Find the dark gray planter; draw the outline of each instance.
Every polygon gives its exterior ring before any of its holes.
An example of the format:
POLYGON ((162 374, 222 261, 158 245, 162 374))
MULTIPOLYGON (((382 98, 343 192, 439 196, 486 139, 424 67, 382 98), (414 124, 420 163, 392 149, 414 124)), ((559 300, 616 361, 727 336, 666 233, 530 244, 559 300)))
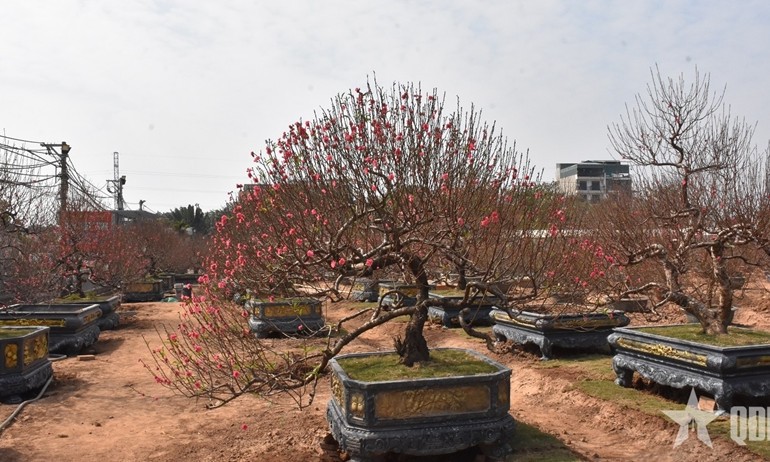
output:
POLYGON ((252 299, 246 302, 245 307, 249 312, 248 324, 251 330, 257 338, 264 338, 273 334, 294 335, 314 335, 325 330, 325 322, 321 312, 321 302, 311 298, 295 298, 270 301, 265 301, 252 299))
POLYGON ((356 301, 363 302, 377 302, 379 297, 379 281, 365 278, 358 278, 354 281, 351 293, 350 298, 356 301))
POLYGON ((151 281, 132 282, 125 285, 123 293, 123 300, 127 302, 139 302, 160 301, 164 296, 163 283, 161 280, 149 280, 151 281))
POLYGON ((12 404, 21 402, 23 395, 43 386, 53 374, 52 366, 48 359, 49 351, 49 328, 33 326, 29 327, 11 326, 0 326, 0 352, 4 353, 0 361, 0 401, 12 404))
POLYGON ((83 307, 97 304, 102 314, 97 321, 97 324, 102 331, 116 329, 120 323, 120 318, 117 309, 120 305, 121 301, 120 295, 114 295, 112 296, 96 297, 87 302, 75 300, 63 300, 57 299, 54 303, 61 304, 75 305, 83 307))
POLYGON ((523 311, 513 319, 504 310, 492 310, 491 316, 495 323, 492 328, 495 335, 501 341, 507 340, 519 344, 531 343, 537 345, 541 351, 542 359, 546 360, 552 358, 552 346, 571 349, 594 349, 610 353, 607 337, 613 332, 613 328, 629 325, 630 319, 621 311, 599 312, 580 314, 544 314, 523 311))
POLYGON ((344 358, 386 354, 381 352, 344 355, 330 361, 332 396, 327 407, 327 419, 332 434, 343 450, 350 454, 353 461, 369 461, 390 453, 418 456, 448 454, 478 445, 490 457, 502 459, 512 451, 509 442, 514 433, 515 423, 509 413, 510 393, 510 369, 471 350, 462 350, 496 367, 496 372, 481 375, 372 382, 365 382, 351 379, 338 361, 344 358))
MULTIPOLYGON (((379 296, 382 300, 382 304, 385 306, 394 306, 403 300, 403 306, 414 306, 417 302, 417 298, 419 295, 419 288, 417 284, 410 284, 402 282, 390 281, 380 281, 378 285, 379 287, 379 296), (399 291, 399 295, 390 294, 386 296, 385 294, 395 290, 399 291)), ((429 290, 435 289, 435 285, 430 285, 429 290)))
POLYGON ((49 351, 53 353, 72 355, 78 354, 81 350, 94 344, 98 339, 100 332, 97 322, 101 315, 101 310, 97 304, 81 306, 69 304, 41 304, 39 305, 12 305, 0 310, 0 326, 45 326, 50 328, 49 343, 49 351))
POLYGON ((718 347, 644 332, 641 328, 617 328, 608 339, 615 353, 612 364, 617 377, 615 382, 624 387, 631 387, 634 372, 656 383, 677 388, 692 387, 713 396, 719 410, 729 411, 735 395, 743 395, 753 397, 770 397, 770 344, 733 347, 718 347))
MULTIPOLYGON (((478 296, 468 307, 470 311, 463 318, 465 322, 474 325, 492 325, 492 320, 490 314, 496 305, 500 305, 500 301, 497 297, 490 295, 478 296)), ((460 326, 459 319, 461 315, 462 309, 437 306, 430 306, 428 309, 428 316, 430 321, 441 324, 443 326, 449 328, 460 326)), ((464 297, 457 291, 437 291, 428 293, 430 298, 455 302, 461 301, 464 297)))

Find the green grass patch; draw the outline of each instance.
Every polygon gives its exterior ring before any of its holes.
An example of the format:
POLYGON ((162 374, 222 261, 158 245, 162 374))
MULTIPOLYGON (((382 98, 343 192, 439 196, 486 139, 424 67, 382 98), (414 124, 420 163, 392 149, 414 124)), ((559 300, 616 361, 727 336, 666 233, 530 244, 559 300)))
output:
POLYGON ((571 451, 562 441, 555 437, 541 431, 535 427, 517 420, 516 433, 510 443, 514 450, 513 454, 509 455, 506 459, 507 462, 554 462, 579 461, 583 459, 571 451))
POLYGON ((412 367, 407 367, 399 363, 399 357, 396 353, 354 357, 337 359, 339 363, 351 379, 367 382, 373 382, 389 380, 398 380, 455 376, 467 376, 492 373, 497 371, 496 367, 461 350, 431 350, 431 361, 424 363, 419 363, 412 367))
MULTIPOLYGON (((615 375, 611 367, 611 357, 597 355, 566 359, 556 359, 539 363, 535 367, 541 369, 561 369, 560 374, 574 375, 573 388, 587 395, 603 401, 614 403, 627 409, 632 409, 653 417, 668 420, 663 411, 674 410, 684 410, 687 404, 670 400, 653 393, 632 388, 621 387, 614 383, 615 375)), ((723 416, 707 425, 710 436, 730 440, 730 423, 729 416, 723 416)), ((770 441, 750 441, 746 439, 746 448, 764 458, 770 458, 770 441)), ((766 421, 759 424, 766 425, 766 421)))
POLYGON ((64 303, 71 302, 82 302, 101 301, 106 299, 108 297, 97 295, 95 291, 89 291, 84 293, 84 296, 82 297, 77 293, 73 293, 63 297, 53 300, 56 302, 60 302, 64 303))
POLYGON ((728 328, 728 335, 708 335, 702 332, 702 327, 698 324, 687 324, 683 325, 655 327, 647 327, 634 329, 643 332, 663 336, 720 347, 725 347, 755 345, 770 344, 770 332, 741 328, 728 328))

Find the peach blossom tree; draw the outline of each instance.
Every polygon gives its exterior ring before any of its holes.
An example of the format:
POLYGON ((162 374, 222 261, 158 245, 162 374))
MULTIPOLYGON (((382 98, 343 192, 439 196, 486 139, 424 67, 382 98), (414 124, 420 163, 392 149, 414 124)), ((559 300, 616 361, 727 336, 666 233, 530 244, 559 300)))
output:
POLYGON ((248 391, 297 389, 313 381, 329 360, 364 332, 400 317, 409 316, 402 336, 393 341, 402 363, 408 366, 430 360, 430 352, 423 333, 430 306, 468 307, 483 291, 495 294, 512 314, 524 303, 542 296, 542 285, 565 272, 562 253, 565 241, 557 238, 568 225, 565 198, 541 185, 526 155, 515 150, 494 124, 485 124, 473 106, 467 112, 459 104, 451 111, 438 91, 424 92, 416 85, 398 83, 387 89, 374 83, 339 95, 310 119, 292 124, 276 141, 268 140, 262 153, 252 153, 254 163, 247 173, 252 184, 243 186, 230 212, 216 222, 202 281, 204 292, 189 304, 177 330, 161 332, 163 346, 154 348, 155 365, 149 366, 159 383, 192 396, 207 396, 221 403, 248 391), (345 299, 356 279, 384 276, 417 285, 417 304, 367 307, 341 321, 323 349, 310 355, 307 350, 285 353, 253 338, 243 318, 248 314, 231 302, 233 295, 247 290, 259 298, 313 297, 335 302, 345 299), (468 285, 461 300, 441 300, 429 297, 429 289, 442 269, 459 267, 482 278, 468 285), (528 291, 503 292, 501 283, 528 276, 534 283, 528 291), (344 323, 367 314, 364 324, 345 330, 344 323))

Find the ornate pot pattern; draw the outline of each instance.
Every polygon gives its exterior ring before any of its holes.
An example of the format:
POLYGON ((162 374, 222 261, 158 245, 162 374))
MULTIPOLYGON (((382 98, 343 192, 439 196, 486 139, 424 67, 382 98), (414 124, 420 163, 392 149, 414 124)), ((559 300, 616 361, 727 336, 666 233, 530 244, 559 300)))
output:
POLYGON ((16 403, 21 402, 21 396, 29 391, 39 388, 52 376, 53 371, 48 357, 49 327, 42 327, 0 326, 0 351, 4 355, 0 361, 0 400, 9 403, 16 403))
POLYGON ((532 343, 538 346, 544 360, 552 358, 552 350, 553 346, 572 349, 595 349, 610 353, 610 348, 607 339, 615 327, 627 326, 631 320, 621 311, 597 312, 582 314, 546 314, 523 311, 512 319, 504 310, 493 310, 490 315, 494 322, 493 331, 497 338, 502 341, 511 341, 518 344, 532 343))
POLYGON ((49 352, 71 355, 79 353, 82 349, 93 345, 98 339, 100 332, 98 321, 102 314, 98 304, 83 305, 73 304, 36 304, 20 305, 12 305, 0 310, 0 326, 44 326, 50 328, 49 345, 49 352))
POLYGON ((471 350, 461 350, 494 366, 495 372, 486 374, 375 382, 358 381, 350 378, 338 361, 346 358, 388 354, 387 352, 349 354, 330 361, 332 397, 327 406, 327 418, 331 432, 342 449, 350 453, 354 460, 365 461, 391 452, 412 455, 433 455, 446 454, 479 445, 488 456, 501 458, 511 452, 509 442, 514 432, 515 422, 508 412, 510 403, 510 369, 471 350))
POLYGON ((726 347, 721 347, 667 337, 646 332, 641 328, 616 328, 608 340, 615 353, 612 364, 617 377, 616 383, 625 387, 631 387, 634 372, 656 383, 678 388, 693 387, 714 397, 719 410, 729 410, 736 394, 754 397, 770 397, 770 344, 726 347))
POLYGON ((249 313, 248 325, 257 338, 263 338, 273 334, 296 335, 313 335, 324 330, 325 322, 321 312, 321 302, 311 298, 295 298, 271 301, 249 300, 244 306, 249 313))

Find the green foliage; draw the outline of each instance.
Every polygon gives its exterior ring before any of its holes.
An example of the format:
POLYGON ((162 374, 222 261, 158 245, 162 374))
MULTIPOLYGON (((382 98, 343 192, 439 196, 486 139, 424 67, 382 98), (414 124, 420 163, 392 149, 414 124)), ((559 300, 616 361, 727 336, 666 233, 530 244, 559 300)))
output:
POLYGON ((197 204, 195 206, 191 205, 184 207, 180 207, 164 214, 164 216, 171 221, 174 228, 178 231, 184 231, 185 229, 192 228, 194 233, 206 235, 211 231, 212 220, 210 214, 203 212, 197 204))
POLYGON ((497 371, 494 366, 462 351, 437 349, 431 352, 431 362, 421 363, 413 367, 407 367, 399 363, 399 357, 396 353, 361 357, 342 358, 338 361, 350 378, 355 380, 371 382, 390 380, 412 379, 485 374, 497 371))

